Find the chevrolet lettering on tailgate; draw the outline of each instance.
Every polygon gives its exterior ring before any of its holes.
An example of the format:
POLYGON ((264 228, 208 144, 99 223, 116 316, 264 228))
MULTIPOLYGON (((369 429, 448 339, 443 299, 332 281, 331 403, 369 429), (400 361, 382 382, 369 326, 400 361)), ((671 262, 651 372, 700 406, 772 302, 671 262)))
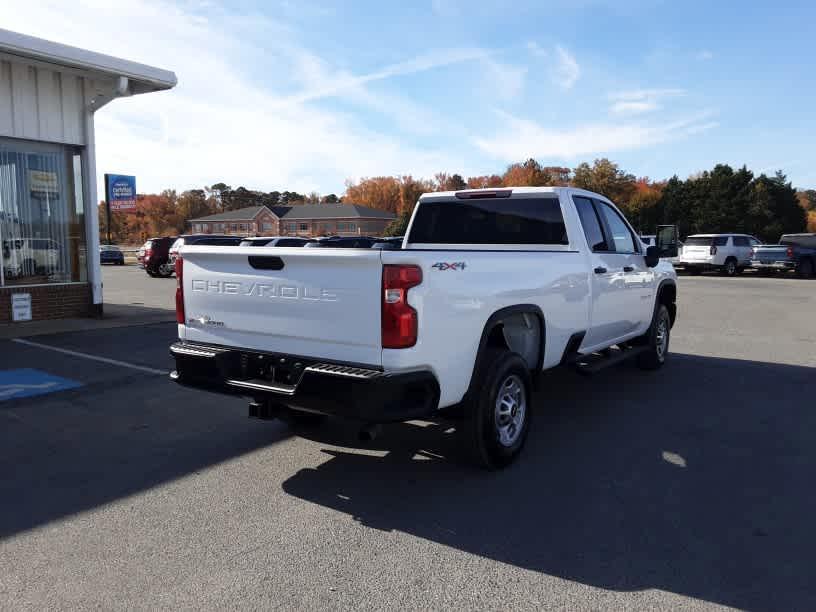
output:
POLYGON ((233 281, 229 281, 193 279, 191 285, 192 291, 230 295, 311 301, 338 301, 336 290, 315 287, 309 287, 269 283, 257 283, 245 284, 233 281))

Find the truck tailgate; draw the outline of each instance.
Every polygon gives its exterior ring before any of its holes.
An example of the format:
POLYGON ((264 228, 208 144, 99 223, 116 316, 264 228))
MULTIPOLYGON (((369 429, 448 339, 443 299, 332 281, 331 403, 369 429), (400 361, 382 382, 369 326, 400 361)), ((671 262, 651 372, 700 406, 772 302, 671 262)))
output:
POLYGON ((785 261, 788 259, 786 246, 759 246, 754 248, 754 253, 751 259, 762 263, 773 263, 779 261, 785 261))
POLYGON ((183 284, 186 325, 181 332, 184 340, 276 353, 381 366, 381 256, 379 250, 347 249, 315 249, 268 247, 233 247, 191 246, 183 248, 183 284))

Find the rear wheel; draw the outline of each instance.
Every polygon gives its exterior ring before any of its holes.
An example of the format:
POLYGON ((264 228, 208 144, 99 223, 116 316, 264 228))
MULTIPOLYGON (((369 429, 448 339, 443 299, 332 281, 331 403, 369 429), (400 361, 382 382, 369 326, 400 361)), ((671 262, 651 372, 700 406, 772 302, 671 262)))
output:
POLYGON ((736 259, 732 258, 728 258, 725 262, 722 268, 722 271, 724 275, 731 277, 736 275, 738 271, 738 267, 736 259))
POLYGON ((163 264, 158 267, 158 275, 162 278, 166 278, 171 277, 174 271, 172 267, 168 264, 163 264))
POLYGON ((464 437, 463 442, 467 445, 469 453, 476 464, 487 469, 499 469, 507 466, 515 460, 523 448, 531 423, 532 399, 530 373, 524 360, 516 353, 506 350, 491 350, 485 357, 485 363, 478 374, 481 382, 463 423, 464 437))
POLYGON ((646 351, 637 356, 637 364, 641 369, 650 370, 656 370, 663 366, 666 360, 668 354, 671 325, 671 319, 667 308, 664 304, 660 304, 647 334, 642 337, 643 343, 647 347, 646 351))
POLYGON ((797 273, 800 278, 810 278, 813 274, 814 270, 813 261, 808 258, 804 258, 800 263, 797 270, 797 273))

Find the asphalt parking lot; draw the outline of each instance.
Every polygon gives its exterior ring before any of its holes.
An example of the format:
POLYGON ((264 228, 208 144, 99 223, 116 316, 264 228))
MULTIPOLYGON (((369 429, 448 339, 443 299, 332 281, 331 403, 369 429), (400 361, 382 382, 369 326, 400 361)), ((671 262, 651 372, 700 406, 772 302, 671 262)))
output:
POLYGON ((168 322, 37 337, 32 344, 0 340, 0 370, 37 370, 79 386, 37 396, 0 400, 0 607, 12 609, 72 608, 442 608, 704 608, 726 606, 755 610, 816 609, 812 552, 816 547, 816 415, 813 398, 816 368, 816 281, 776 278, 680 277, 679 320, 673 331, 671 361, 658 373, 643 373, 627 363, 587 379, 565 370, 548 373, 537 396, 534 425, 522 460, 502 473, 483 473, 465 464, 450 422, 392 425, 372 444, 357 443, 354 429, 337 422, 295 435, 284 423, 248 421, 244 402, 176 387, 163 373, 173 365, 166 349, 176 334, 171 312, 174 280, 150 279, 133 267, 105 269, 105 293, 111 303, 168 312, 168 322))

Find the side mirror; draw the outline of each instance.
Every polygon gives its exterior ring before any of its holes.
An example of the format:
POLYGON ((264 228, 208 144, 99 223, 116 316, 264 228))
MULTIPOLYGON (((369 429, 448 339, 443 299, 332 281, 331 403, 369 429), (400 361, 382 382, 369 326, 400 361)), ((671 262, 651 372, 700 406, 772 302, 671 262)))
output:
POLYGON ((659 257, 669 257, 667 258, 677 257, 679 240, 677 226, 671 225, 658 226, 656 233, 656 246, 659 253, 659 257))
POLYGON ((649 246, 646 250, 645 258, 645 262, 648 267, 654 267, 658 265, 660 257, 660 252, 658 246, 649 246))

